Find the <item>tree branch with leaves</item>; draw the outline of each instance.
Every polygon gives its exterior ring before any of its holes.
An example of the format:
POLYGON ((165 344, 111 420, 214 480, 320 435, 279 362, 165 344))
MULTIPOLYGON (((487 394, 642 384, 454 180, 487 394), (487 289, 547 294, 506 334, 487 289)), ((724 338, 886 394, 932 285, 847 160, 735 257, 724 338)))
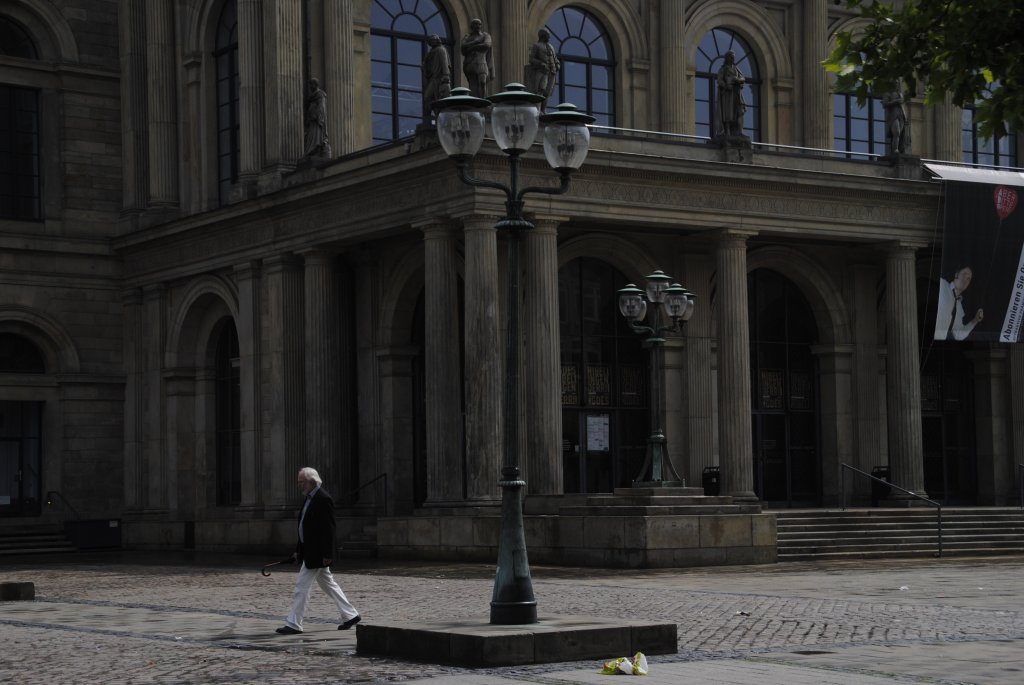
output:
POLYGON ((1024 131, 1024 3, 1007 0, 907 0, 898 5, 871 0, 847 0, 847 7, 858 9, 868 22, 863 28, 837 33, 835 49, 823 63, 828 71, 836 74, 835 91, 854 94, 862 106, 871 95, 905 90, 912 97, 922 96, 926 105, 941 103, 950 95, 953 103, 961 107, 974 106, 980 135, 984 138, 1004 135, 1009 131, 1024 131))

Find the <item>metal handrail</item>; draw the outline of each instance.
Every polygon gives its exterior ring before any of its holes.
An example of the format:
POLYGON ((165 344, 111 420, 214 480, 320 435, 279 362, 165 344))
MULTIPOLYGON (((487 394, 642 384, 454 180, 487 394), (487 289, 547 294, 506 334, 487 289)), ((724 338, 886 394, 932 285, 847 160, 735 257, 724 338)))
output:
POLYGON ((932 506, 936 507, 937 517, 937 533, 938 551, 936 556, 942 557, 943 548, 942 531, 942 505, 938 502, 894 484, 890 481, 879 478, 857 468, 845 463, 841 463, 842 470, 841 475, 841 501, 843 510, 847 510, 845 480, 846 482, 846 470, 849 470, 900 491, 924 502, 932 506))
POLYGON ((72 520, 78 520, 80 516, 76 509, 71 504, 59 491, 52 490, 46 492, 46 505, 51 506, 54 504, 55 500, 59 500, 63 505, 66 510, 70 512, 72 520))
POLYGON ((358 493, 380 480, 384 480, 383 506, 385 517, 388 512, 388 503, 387 472, 384 472, 363 484, 345 494, 346 499, 347 499, 358 493))

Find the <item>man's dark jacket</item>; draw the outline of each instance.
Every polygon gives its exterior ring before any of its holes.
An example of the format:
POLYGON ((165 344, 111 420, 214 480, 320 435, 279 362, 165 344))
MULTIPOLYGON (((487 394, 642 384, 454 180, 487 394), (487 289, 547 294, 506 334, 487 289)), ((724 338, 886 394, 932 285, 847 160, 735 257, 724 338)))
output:
POLYGON ((324 567, 323 559, 333 560, 335 546, 334 542, 336 525, 332 497, 321 487, 316 491, 311 500, 303 520, 301 507, 298 515, 302 526, 303 542, 298 543, 296 549, 297 559, 305 563, 306 568, 312 569, 324 567))

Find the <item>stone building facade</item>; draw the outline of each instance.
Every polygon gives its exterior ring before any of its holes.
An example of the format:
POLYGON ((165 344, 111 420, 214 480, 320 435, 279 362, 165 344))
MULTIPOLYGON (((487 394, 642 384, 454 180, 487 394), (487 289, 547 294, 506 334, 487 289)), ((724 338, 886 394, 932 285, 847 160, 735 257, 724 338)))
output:
MULTIPOLYGON (((1016 166, 1017 137, 983 142, 972 131, 970 110, 908 102, 914 156, 886 154, 881 106, 834 94, 821 64, 837 32, 857 25, 855 15, 828 0, 419 0, 1 0, 0 26, 15 48, 0 48, 0 87, 6 97, 31 99, 36 188, 1 191, 28 203, 0 216, 1 405, 5 421, 0 529, 62 519, 71 506, 81 518, 120 518, 126 545, 223 549, 290 544, 297 468, 315 465, 336 497, 348 533, 383 518, 490 517, 497 514, 502 425, 504 236, 493 227, 505 210, 500 194, 464 185, 425 126, 420 63, 434 32, 452 52, 454 83, 464 84, 458 42, 476 16, 494 39, 494 90, 520 80, 537 29, 548 27, 563 67, 551 102, 569 101, 597 116, 590 155, 566 195, 528 197, 526 209, 536 227, 523 238, 523 461, 528 513, 549 514, 577 494, 609 492, 635 479, 649 430, 648 355, 616 311, 614 291, 660 268, 699 295, 695 316, 665 347, 666 443, 677 472, 695 486, 716 466, 723 495, 772 507, 836 505, 846 463, 865 471, 887 465, 893 482, 951 503, 994 505, 1012 500, 1015 464, 1024 462, 1024 350, 1019 346, 933 343, 921 338, 941 247, 943 187, 921 168, 919 158, 1016 166), (714 141, 714 73, 729 48, 747 77, 744 129, 750 145, 720 146, 714 141), (326 92, 330 158, 303 158, 305 84, 314 77, 326 92)), ((475 174, 500 180, 507 172, 504 156, 488 143, 473 164, 475 174)), ((526 184, 554 185, 539 149, 523 157, 526 184)), ((848 478, 855 502, 868 503, 870 483, 848 478)), ((9 124, 9 140, 27 140, 9 124)))

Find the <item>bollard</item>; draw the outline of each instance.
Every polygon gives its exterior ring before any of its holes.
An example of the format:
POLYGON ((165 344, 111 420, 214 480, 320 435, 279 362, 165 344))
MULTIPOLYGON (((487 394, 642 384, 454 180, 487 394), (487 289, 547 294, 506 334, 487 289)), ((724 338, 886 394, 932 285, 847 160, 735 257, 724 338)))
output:
POLYGON ((0 585, 0 601, 23 601, 34 600, 35 594, 34 582, 2 582, 0 585))

